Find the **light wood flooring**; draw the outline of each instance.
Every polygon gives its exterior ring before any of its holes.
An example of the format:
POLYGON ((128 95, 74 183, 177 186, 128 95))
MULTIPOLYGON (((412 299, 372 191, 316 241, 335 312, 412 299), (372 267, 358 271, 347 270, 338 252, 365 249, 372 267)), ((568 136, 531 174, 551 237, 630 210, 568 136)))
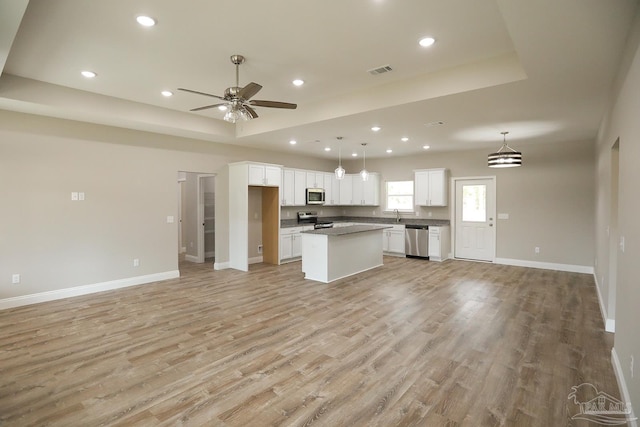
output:
POLYGON ((0 426, 317 426, 574 426, 568 415, 568 396, 572 386, 587 382, 612 395, 620 397, 609 357, 613 338, 604 332, 593 278, 589 275, 460 261, 434 262, 385 256, 385 266, 328 285, 304 280, 298 262, 281 266, 253 265, 248 273, 212 270, 210 265, 182 264, 180 279, 0 311, 0 426))

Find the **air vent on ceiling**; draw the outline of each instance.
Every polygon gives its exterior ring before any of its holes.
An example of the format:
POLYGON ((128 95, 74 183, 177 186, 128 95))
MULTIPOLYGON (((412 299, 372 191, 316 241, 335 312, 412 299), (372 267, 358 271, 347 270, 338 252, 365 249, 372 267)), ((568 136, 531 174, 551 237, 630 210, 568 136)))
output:
POLYGON ((376 75, 389 72, 393 70, 391 66, 389 65, 385 65, 372 69, 368 70, 368 73, 372 75, 376 75))
POLYGON ((443 125, 445 123, 442 121, 435 121, 433 122, 425 123, 425 126, 428 127, 443 125))

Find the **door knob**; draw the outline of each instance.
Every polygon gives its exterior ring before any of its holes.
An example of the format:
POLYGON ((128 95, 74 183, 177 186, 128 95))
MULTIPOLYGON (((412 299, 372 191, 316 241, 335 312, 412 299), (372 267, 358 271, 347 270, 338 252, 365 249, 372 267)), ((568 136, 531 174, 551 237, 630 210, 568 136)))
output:
POLYGON ((492 225, 494 224, 489 224, 490 227, 494 226, 492 225))

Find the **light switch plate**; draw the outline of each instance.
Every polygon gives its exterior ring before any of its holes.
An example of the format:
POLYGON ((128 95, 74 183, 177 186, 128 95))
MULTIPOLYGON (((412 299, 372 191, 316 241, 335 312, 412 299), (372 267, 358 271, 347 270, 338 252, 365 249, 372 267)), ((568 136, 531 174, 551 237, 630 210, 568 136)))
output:
POLYGON ((78 192, 72 192, 71 195, 71 200, 73 201, 77 201, 79 197, 79 196, 78 192))
POLYGON ((166 218, 167 223, 174 223, 175 219, 174 221, 174 216, 167 216, 167 220, 166 218))
POLYGON ((509 219, 509 214, 507 213, 498 213, 498 219, 507 220, 509 219))
POLYGON ((80 201, 84 201, 85 199, 85 193, 83 192, 79 192, 78 194, 78 198, 80 201))

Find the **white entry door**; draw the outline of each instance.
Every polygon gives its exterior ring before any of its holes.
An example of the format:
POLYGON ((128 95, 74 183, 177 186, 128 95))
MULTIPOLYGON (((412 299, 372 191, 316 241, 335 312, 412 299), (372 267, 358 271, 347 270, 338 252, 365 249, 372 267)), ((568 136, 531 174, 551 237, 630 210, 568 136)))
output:
POLYGON ((455 227, 455 257, 459 258, 493 262, 495 257, 495 209, 495 178, 480 178, 478 179, 466 179, 456 180, 455 193, 456 204, 455 209, 456 220, 455 227))

